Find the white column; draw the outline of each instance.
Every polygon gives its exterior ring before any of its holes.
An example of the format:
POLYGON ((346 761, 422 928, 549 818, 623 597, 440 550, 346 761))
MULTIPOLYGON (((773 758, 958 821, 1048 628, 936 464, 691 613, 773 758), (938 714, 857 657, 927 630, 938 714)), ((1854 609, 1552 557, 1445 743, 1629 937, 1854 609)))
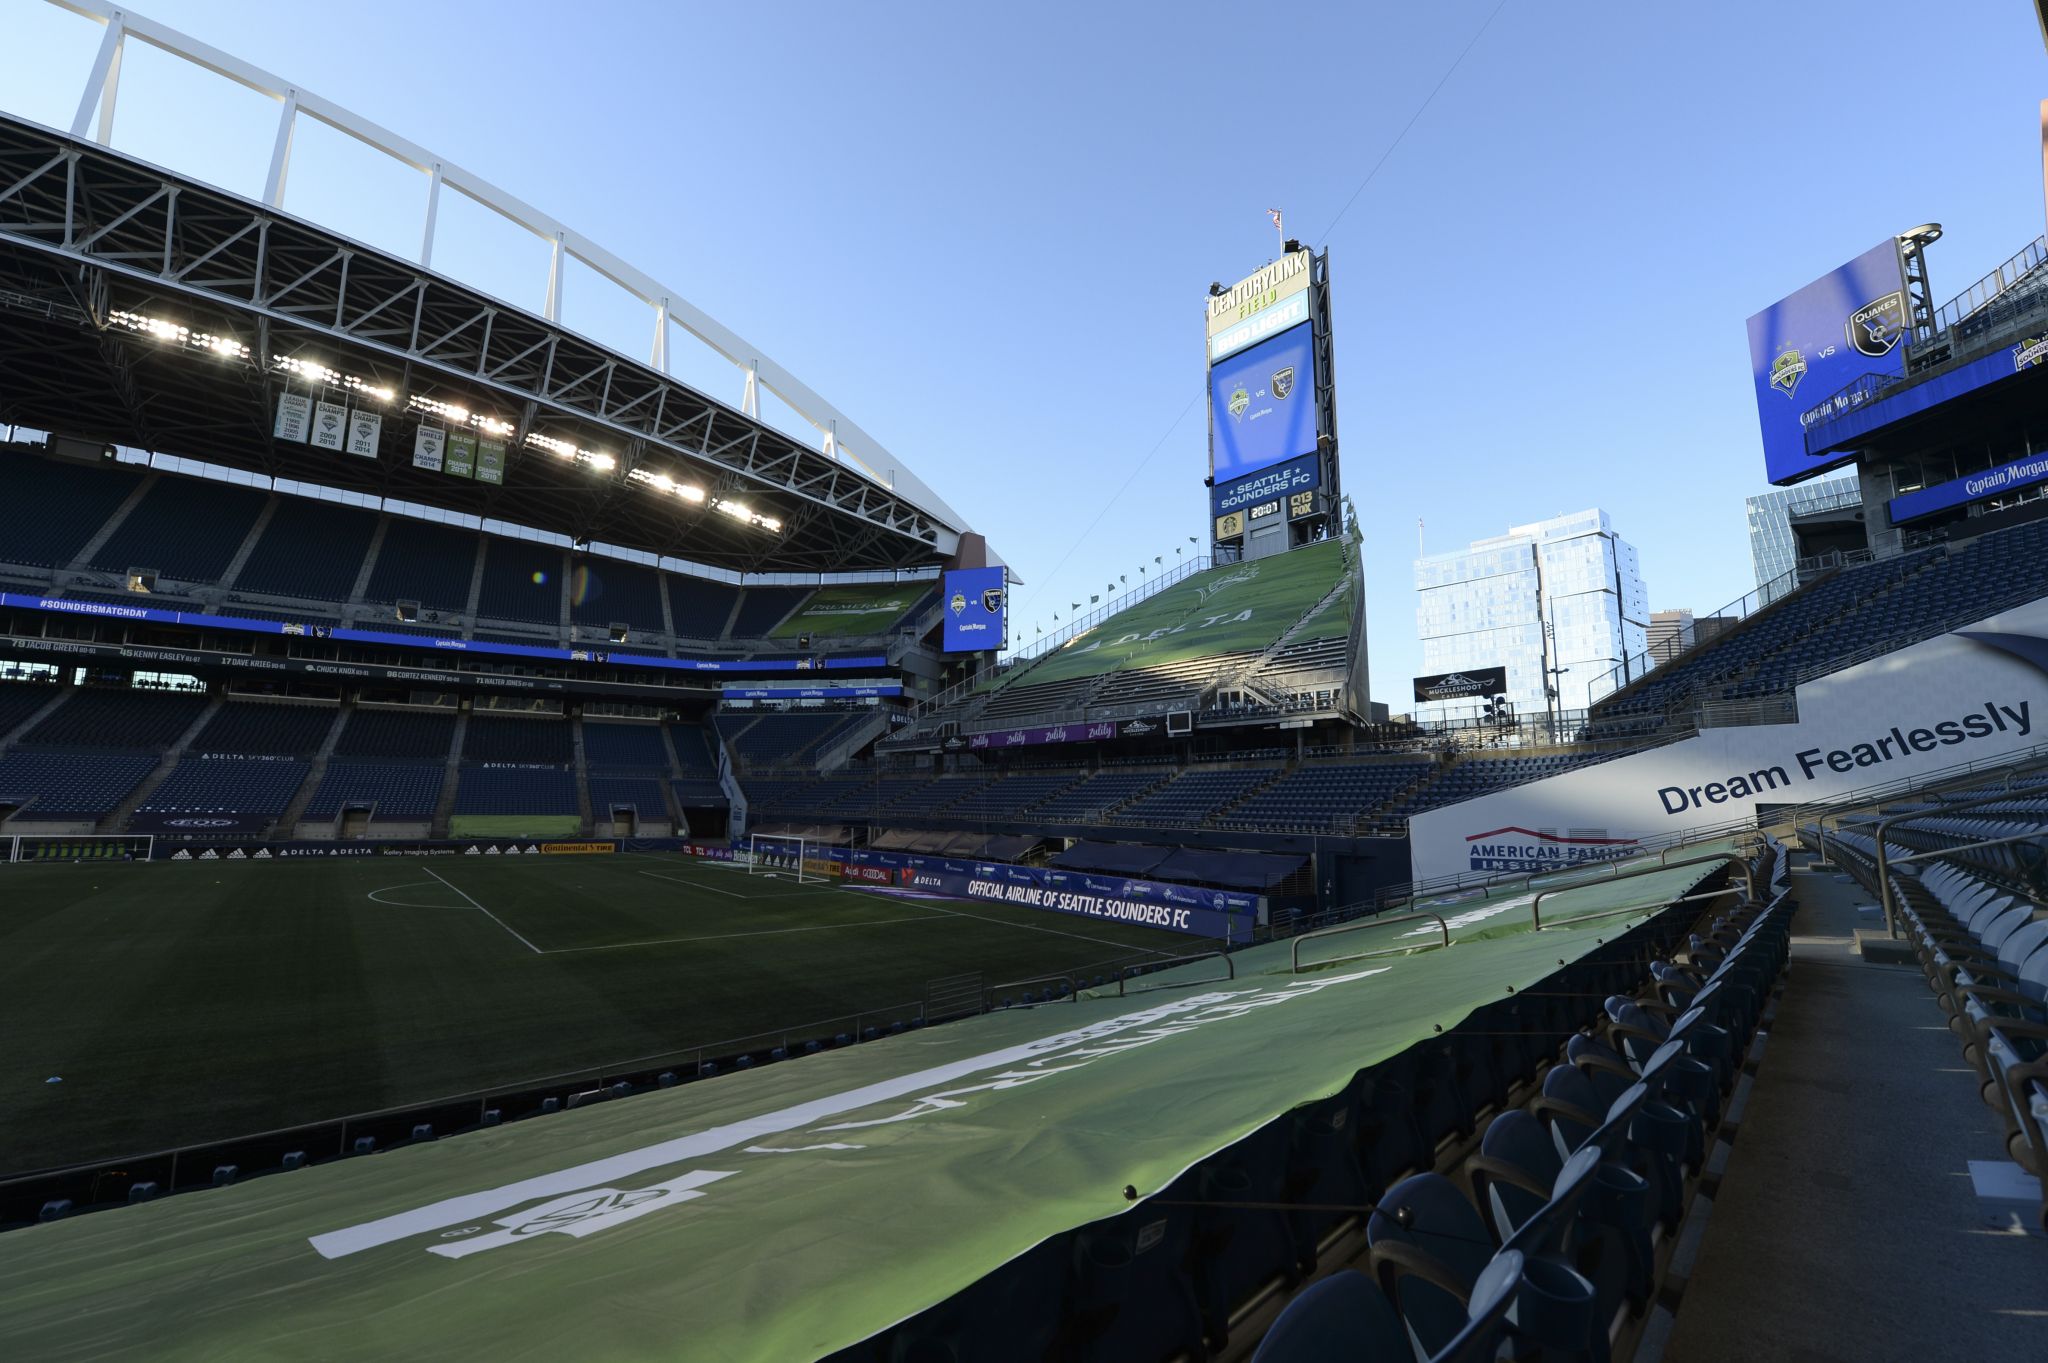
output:
POLYGON ((103 145, 110 145, 122 52, 124 48, 125 26, 118 12, 107 23, 103 39, 88 77, 71 129, 73 137, 85 137, 97 108, 98 126, 95 139, 103 145))
POLYGON ((266 180, 264 202, 275 208, 282 208, 298 105, 295 89, 287 91, 282 103, 280 118, 266 180))

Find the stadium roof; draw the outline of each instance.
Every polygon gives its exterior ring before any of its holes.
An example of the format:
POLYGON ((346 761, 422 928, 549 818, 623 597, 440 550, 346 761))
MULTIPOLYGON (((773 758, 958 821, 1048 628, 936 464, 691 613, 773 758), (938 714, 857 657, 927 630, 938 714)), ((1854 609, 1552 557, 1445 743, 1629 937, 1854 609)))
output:
POLYGON ((0 419, 363 492, 394 495, 743 572, 927 568, 953 555, 967 523, 847 415, 681 295, 554 219, 442 157, 280 78, 160 24, 94 0, 55 0, 106 25, 103 44, 68 133, 0 115, 0 419), (281 122, 262 202, 142 162, 110 148, 122 43, 143 40, 278 101, 281 122), (406 261, 281 210, 295 120, 312 117, 419 171, 427 188, 420 258, 406 261), (430 269, 441 190, 462 193, 550 243, 546 304, 536 315, 430 269), (644 362, 577 334, 559 321, 562 274, 578 260, 648 306, 655 342, 644 362), (381 457, 365 461, 273 437, 277 397, 288 390, 364 405, 384 416, 381 457), (509 443, 503 486, 463 483, 411 467, 412 427, 420 419, 472 425, 509 443), (671 327, 680 327, 734 366, 741 407, 712 398, 667 374, 671 327), (823 434, 814 447, 760 421, 756 393, 765 388, 823 434))

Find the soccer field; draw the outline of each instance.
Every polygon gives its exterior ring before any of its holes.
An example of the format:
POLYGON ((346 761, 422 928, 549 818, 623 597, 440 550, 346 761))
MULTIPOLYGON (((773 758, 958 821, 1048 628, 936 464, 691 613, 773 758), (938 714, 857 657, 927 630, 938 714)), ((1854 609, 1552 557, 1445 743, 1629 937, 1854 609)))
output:
POLYGON ((0 884, 0 1084, 9 1116, 0 1125, 0 1173, 107 1159, 500 1087, 752 1037, 763 1052, 788 1028, 792 1045, 854 1029, 852 1014, 873 1009, 872 1026, 913 1017, 931 980, 979 971, 988 985, 1203 949, 1200 940, 1163 931, 992 905, 913 900, 665 855, 610 856, 2 866, 0 884))

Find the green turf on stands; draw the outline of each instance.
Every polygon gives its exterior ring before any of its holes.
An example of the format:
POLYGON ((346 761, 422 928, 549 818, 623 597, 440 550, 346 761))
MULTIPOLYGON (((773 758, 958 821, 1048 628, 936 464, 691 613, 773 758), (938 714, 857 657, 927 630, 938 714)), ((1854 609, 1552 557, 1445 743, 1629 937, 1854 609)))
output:
POLYGON ((771 638, 792 638, 807 634, 814 636, 858 636, 885 633, 930 591, 927 582, 846 584, 822 588, 770 633, 771 638))

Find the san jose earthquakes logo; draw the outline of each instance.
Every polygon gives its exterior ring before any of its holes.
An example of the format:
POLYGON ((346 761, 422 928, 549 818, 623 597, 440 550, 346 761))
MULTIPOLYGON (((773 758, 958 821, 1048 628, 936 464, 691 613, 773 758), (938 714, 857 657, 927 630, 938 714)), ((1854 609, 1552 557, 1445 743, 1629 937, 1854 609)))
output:
POLYGON ((1004 590, 1000 588, 989 588, 982 591, 980 597, 981 608, 987 613, 992 615, 1000 612, 1003 606, 1004 590))
POLYGON ((1845 322, 1845 331, 1850 342, 1860 354, 1875 358, 1890 354, 1902 338, 1907 322, 1906 300, 1903 291, 1894 291, 1857 309, 1845 322))
POLYGON ((1801 381, 1806 376, 1808 366, 1803 354, 1798 348, 1789 346, 1771 362, 1769 373, 1769 385, 1783 393, 1788 399, 1792 398, 1801 381))
POLYGON ((1294 366, 1287 366, 1273 373, 1270 383, 1271 394, 1277 400, 1285 400, 1294 389, 1295 371, 1294 366))

